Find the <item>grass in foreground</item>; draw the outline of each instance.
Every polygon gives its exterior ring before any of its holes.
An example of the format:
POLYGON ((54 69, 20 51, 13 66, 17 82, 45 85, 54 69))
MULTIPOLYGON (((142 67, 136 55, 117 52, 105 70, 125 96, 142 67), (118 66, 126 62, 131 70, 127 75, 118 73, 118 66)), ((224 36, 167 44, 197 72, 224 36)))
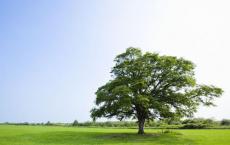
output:
POLYGON ((136 129, 119 129, 87 128, 61 127, 34 126, 18 126, 4 125, 0 125, 0 145, 116 145, 166 145, 230 145, 230 130, 175 130, 171 133, 161 133, 161 130, 148 129, 146 130, 147 134, 145 135, 136 135, 136 129))

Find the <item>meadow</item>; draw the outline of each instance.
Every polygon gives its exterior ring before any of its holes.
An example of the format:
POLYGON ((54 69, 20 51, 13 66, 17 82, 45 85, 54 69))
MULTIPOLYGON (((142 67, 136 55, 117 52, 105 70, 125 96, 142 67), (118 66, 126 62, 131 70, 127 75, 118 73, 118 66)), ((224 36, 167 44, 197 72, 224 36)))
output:
POLYGON ((136 129, 128 129, 106 128, 91 128, 69 127, 47 126, 26 126, 4 125, 0 125, 0 145, 116 145, 179 145, 230 145, 230 130, 226 129, 214 129, 190 130, 178 130, 172 130, 168 131, 156 129, 146 129, 146 135, 136 135, 136 129))

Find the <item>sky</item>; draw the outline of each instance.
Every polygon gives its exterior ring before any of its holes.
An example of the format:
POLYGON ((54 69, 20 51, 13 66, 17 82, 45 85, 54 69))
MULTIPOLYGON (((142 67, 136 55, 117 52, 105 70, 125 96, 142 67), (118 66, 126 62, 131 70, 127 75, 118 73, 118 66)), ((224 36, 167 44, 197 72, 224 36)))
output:
POLYGON ((156 52, 165 55, 172 55, 185 58, 194 62, 197 66, 195 70, 198 83, 205 84, 213 84, 221 88, 225 91, 222 97, 216 100, 217 107, 206 108, 201 106, 195 117, 213 118, 217 119, 230 118, 229 110, 230 94, 229 76, 230 72, 229 65, 230 59, 229 55, 230 43, 230 1, 226 0, 135 0, 43 0, 36 1, 31 0, 0 0, 0 122, 71 122, 76 119, 81 122, 91 120, 89 111, 94 105, 96 89, 101 86, 111 79, 110 71, 114 64, 113 60, 115 56, 125 51, 125 49, 131 46, 140 48, 144 51, 156 52))

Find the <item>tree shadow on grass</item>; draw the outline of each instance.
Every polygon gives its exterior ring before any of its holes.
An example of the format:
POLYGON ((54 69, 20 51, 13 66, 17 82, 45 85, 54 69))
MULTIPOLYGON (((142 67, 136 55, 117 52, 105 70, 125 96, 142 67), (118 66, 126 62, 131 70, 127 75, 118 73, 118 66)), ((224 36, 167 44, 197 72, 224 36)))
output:
POLYGON ((28 140, 26 141, 32 142, 37 144, 46 145, 52 144, 53 145, 85 145, 96 145, 117 144, 138 145, 142 144, 157 145, 195 145, 195 141, 193 140, 187 139, 183 137, 184 136, 176 133, 169 133, 165 134, 159 133, 150 133, 142 135, 140 135, 133 133, 114 133, 92 132, 85 132, 63 131, 57 131, 55 132, 48 132, 36 134, 30 135, 32 134, 20 136, 23 138, 28 140))
POLYGON ((133 145, 134 144, 138 144, 164 145, 194 145, 196 141, 184 138, 182 134, 174 133, 175 132, 171 133, 164 134, 159 132, 160 133, 150 133, 142 135, 140 135, 133 133, 111 133, 103 134, 97 137, 107 140, 113 140, 113 142, 114 144, 125 143, 133 145))

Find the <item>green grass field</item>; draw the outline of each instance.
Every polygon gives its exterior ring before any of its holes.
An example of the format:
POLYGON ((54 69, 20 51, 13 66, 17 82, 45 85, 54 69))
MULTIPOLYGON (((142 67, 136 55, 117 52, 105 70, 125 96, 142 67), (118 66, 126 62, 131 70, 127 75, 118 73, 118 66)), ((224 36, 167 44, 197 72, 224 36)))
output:
POLYGON ((160 130, 150 129, 146 129, 147 135, 137 135, 135 129, 129 129, 93 128, 62 127, 58 127, 50 126, 51 127, 43 126, 22 126, 4 125, 0 125, 0 145, 118 145, 180 145, 230 145, 230 130, 174 130, 170 133, 164 133, 160 130))

